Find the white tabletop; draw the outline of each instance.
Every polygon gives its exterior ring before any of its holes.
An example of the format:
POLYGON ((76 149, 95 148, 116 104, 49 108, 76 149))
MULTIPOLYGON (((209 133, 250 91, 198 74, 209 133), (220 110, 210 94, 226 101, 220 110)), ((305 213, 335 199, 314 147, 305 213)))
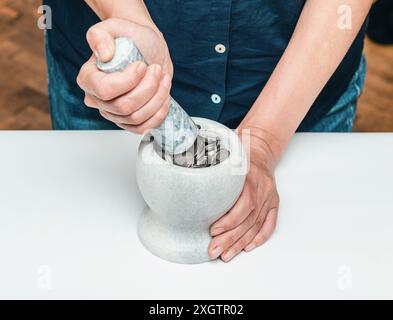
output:
POLYGON ((220 261, 199 265, 178 265, 163 261, 150 254, 139 243, 136 232, 136 222, 144 204, 136 186, 134 167, 138 137, 122 132, 1 132, 0 137, 0 298, 114 298, 171 299, 355 298, 393 298, 393 134, 307 134, 297 135, 277 170, 277 181, 282 201, 277 232, 265 246, 249 254, 242 254, 228 265, 220 261))

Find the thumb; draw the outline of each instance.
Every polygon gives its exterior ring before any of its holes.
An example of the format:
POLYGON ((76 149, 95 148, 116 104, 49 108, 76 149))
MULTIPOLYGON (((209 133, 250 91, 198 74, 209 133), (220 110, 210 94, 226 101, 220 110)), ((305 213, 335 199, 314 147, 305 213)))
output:
POLYGON ((86 36, 88 43, 90 47, 97 59, 103 62, 108 62, 113 58, 115 51, 115 46, 114 37, 109 30, 105 29, 105 25, 99 23, 99 24, 95 25, 89 29, 86 36))

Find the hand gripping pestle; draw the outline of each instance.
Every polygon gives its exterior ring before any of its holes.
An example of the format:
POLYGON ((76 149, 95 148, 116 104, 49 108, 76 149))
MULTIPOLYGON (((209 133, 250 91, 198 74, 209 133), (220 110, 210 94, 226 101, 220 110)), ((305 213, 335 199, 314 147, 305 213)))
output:
MULTIPOLYGON (((161 147, 163 151, 173 155, 183 153, 193 146, 198 135, 199 129, 190 117, 172 97, 171 97, 168 115, 161 125, 151 131, 155 141, 161 147)), ((130 38, 121 37, 114 40, 116 48, 114 56, 112 60, 106 63, 97 60, 97 65, 98 69, 106 73, 121 72, 131 63, 137 61, 145 61, 141 53, 130 38)))

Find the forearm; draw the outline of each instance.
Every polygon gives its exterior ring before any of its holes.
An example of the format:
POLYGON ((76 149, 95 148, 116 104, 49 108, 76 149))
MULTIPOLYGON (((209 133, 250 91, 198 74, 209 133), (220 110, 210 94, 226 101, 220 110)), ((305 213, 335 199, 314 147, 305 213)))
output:
POLYGON ((112 17, 125 19, 143 25, 148 26, 156 31, 159 31, 152 19, 145 4, 143 0, 84 0, 100 18, 101 20, 105 20, 112 17))
POLYGON ((272 151, 276 161, 279 159, 299 125, 322 90, 345 56, 359 31, 371 7, 372 0, 308 0, 305 6, 291 40, 281 59, 268 82, 250 111, 239 128, 250 128, 253 134, 259 136, 268 144, 272 151), (352 29, 341 30, 338 25, 338 8, 342 5, 347 5, 352 8, 352 29))

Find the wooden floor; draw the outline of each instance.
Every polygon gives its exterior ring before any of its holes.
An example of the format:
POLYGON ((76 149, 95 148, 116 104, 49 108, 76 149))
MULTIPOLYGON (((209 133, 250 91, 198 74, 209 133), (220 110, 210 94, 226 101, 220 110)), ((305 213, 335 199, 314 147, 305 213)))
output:
MULTIPOLYGON (((36 27, 37 15, 37 9, 42 0, 0 0, 0 129, 23 130, 50 129, 50 122, 48 108, 46 82, 46 69, 43 44, 43 32, 36 27)), ((359 103, 356 131, 363 132, 393 132, 393 46, 387 47, 380 46, 367 41, 366 48, 366 54, 368 61, 368 74, 364 93, 359 103)))

